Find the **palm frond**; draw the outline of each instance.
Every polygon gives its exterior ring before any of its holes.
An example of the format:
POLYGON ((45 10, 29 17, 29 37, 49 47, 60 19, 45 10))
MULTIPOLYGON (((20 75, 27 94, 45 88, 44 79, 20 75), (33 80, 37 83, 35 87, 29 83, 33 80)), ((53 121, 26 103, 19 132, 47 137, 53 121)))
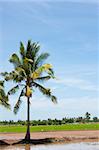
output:
POLYGON ((0 99, 2 99, 6 97, 6 95, 4 89, 0 89, 0 99))
POLYGON ((33 82, 33 86, 36 88, 37 88, 45 95, 50 95, 51 93, 50 89, 48 89, 39 84, 35 82, 33 82))
POLYGON ((47 53, 43 53, 39 56, 38 57, 35 63, 35 68, 36 70, 38 66, 42 65, 42 64, 49 56, 49 54, 47 53))
POLYGON ((26 57, 31 59, 32 58, 31 53, 32 51, 31 40, 28 40, 27 46, 26 51, 27 49, 26 53, 26 57))
POLYGON ((23 60, 26 56, 26 52, 24 46, 22 42, 20 42, 20 54, 23 60))
POLYGON ((4 77, 9 73, 7 72, 1 72, 0 75, 4 77))
POLYGON ((51 99, 53 103, 57 104, 57 100, 56 96, 52 95, 51 94, 51 99))
POLYGON ((31 41, 32 40, 28 40, 26 51, 26 57, 33 60, 33 62, 36 57, 40 48, 41 47, 37 44, 39 43, 34 42, 33 44, 31 41))
POLYGON ((13 71, 5 74, 4 77, 5 81, 15 81, 17 84, 17 82, 21 82, 25 77, 24 69, 19 69, 22 67, 18 67, 13 71))
POLYGON ((48 73, 53 79, 57 78, 54 76, 54 72, 52 68, 49 68, 48 73))
POLYGON ((4 87, 4 81, 2 79, 0 82, 0 89, 3 89, 4 87))
POLYGON ((20 60, 17 54, 14 53, 11 57, 9 61, 12 63, 13 63, 13 64, 15 68, 20 66, 21 64, 20 60))
POLYGON ((15 71, 13 71, 8 73, 4 76, 4 77, 6 81, 14 80, 16 78, 17 74, 16 75, 15 71))
POLYGON ((33 86, 39 89, 41 92, 43 94, 52 100, 53 103, 57 103, 57 98, 53 95, 52 94, 50 89, 48 88, 46 88, 39 84, 35 82, 33 82, 33 86))
POLYGON ((20 82, 26 77, 25 70, 23 68, 19 67, 18 66, 15 70, 9 73, 6 73, 4 77, 6 81, 8 81, 12 80, 16 82, 20 82))
POLYGON ((25 96, 24 89, 25 88, 23 88, 19 96, 17 103, 15 104, 13 112, 14 112, 16 115, 19 110, 20 106, 22 102, 21 97, 24 96, 25 96))
POLYGON ((35 43, 31 44, 32 48, 32 56, 33 58, 36 57, 40 49, 40 46, 37 41, 37 43, 33 42, 35 43))
POLYGON ((31 72, 32 65, 30 64, 33 63, 31 59, 25 58, 23 61, 22 69, 23 68, 24 69, 26 76, 30 76, 31 72))
POLYGON ((13 74, 14 76, 13 72, 13 71, 5 75, 5 80, 8 81, 13 80, 13 74))
POLYGON ((10 104, 8 102, 8 97, 6 97, 8 96, 4 97, 1 99, 0 97, 0 105, 1 105, 8 109, 11 109, 10 104))
POLYGON ((24 68, 20 67, 18 67, 15 69, 15 73, 20 77, 24 77, 22 78, 26 77, 26 73, 24 68))
POLYGON ((10 109, 10 104, 8 102, 8 97, 5 92, 4 89, 4 83, 1 83, 4 81, 1 82, 0 93, 0 104, 4 106, 5 107, 10 109))
POLYGON ((31 78, 35 79, 39 77, 40 77, 40 75, 44 72, 48 72, 49 75, 49 72, 51 76, 50 68, 51 70, 52 66, 51 64, 45 64, 39 67, 32 73, 31 78))
POLYGON ((14 112, 16 115, 18 111, 22 102, 20 98, 20 96, 17 102, 14 107, 14 112))
POLYGON ((39 77, 35 79, 42 82, 49 80, 50 78, 51 80, 51 76, 45 76, 43 77, 39 77))
POLYGON ((8 95, 13 95, 14 94, 18 91, 19 87, 19 85, 18 85, 14 87, 8 91, 8 95))

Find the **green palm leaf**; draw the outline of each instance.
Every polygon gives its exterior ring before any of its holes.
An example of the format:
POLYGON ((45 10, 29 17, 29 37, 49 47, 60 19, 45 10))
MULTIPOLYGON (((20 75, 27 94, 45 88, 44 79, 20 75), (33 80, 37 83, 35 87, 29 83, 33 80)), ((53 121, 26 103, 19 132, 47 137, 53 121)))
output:
POLYGON ((50 64, 43 64, 43 65, 39 67, 32 73, 31 77, 32 79, 36 79, 40 77, 42 73, 46 72, 51 75, 52 73, 51 74, 50 70, 52 67, 52 65, 50 64))
POLYGON ((7 108, 7 109, 11 109, 10 104, 8 102, 8 97, 6 96, 2 98, 0 96, 0 105, 1 105, 7 108))
POLYGON ((4 80, 0 81, 0 89, 3 89, 4 87, 4 81, 2 81, 4 80))
POLYGON ((14 112, 16 115, 19 110, 20 106, 22 102, 21 97, 24 96, 25 96, 24 89, 25 88, 23 88, 20 95, 19 96, 18 100, 14 107, 14 112))
POLYGON ((26 52, 24 46, 22 42, 20 42, 20 54, 23 60, 26 56, 26 52))
POLYGON ((45 76, 43 77, 39 77, 35 79, 38 81, 39 81, 43 82, 48 80, 51 79, 51 76, 45 76))
POLYGON ((8 95, 13 95, 14 94, 18 91, 19 87, 19 85, 18 85, 14 87, 8 91, 8 95))
POLYGON ((17 54, 14 53, 11 57, 9 61, 12 63, 13 63, 13 64, 15 68, 20 66, 21 64, 20 60, 17 54))
POLYGON ((4 81, 0 81, 0 104, 4 106, 5 107, 10 109, 10 104, 8 102, 8 97, 5 92, 4 89, 4 81))
POLYGON ((33 82, 33 86, 39 89, 41 92, 42 93, 52 100, 52 102, 57 103, 57 99, 53 94, 52 96, 51 90, 46 88, 39 84, 35 82, 33 82))
POLYGON ((14 107, 14 112, 16 115, 18 111, 22 102, 20 98, 20 96, 17 102, 14 107))
POLYGON ((20 77, 26 78, 26 73, 23 67, 19 66, 21 67, 17 67, 15 70, 15 73, 20 77))
POLYGON ((36 70, 38 66, 39 68, 40 64, 41 66, 42 64, 49 56, 49 54, 47 53, 43 53, 39 56, 38 57, 35 63, 35 68, 36 70))
POLYGON ((34 61, 37 56, 40 49, 40 45, 39 47, 38 43, 34 43, 36 42, 32 43, 31 40, 28 40, 26 51, 26 57, 32 59, 34 61))
POLYGON ((1 72, 0 75, 4 77, 9 73, 7 72, 1 72))

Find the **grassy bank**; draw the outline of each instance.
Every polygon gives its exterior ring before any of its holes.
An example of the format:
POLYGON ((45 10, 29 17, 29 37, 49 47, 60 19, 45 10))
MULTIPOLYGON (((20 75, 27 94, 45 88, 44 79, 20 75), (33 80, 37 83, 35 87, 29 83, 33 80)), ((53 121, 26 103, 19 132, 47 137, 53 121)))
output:
MULTIPOLYGON (((56 125, 58 126, 54 125, 40 126, 31 126, 31 132, 47 131, 60 131, 64 130, 62 131, 69 130, 99 130, 99 124, 68 124, 64 125, 56 125)), ((16 126, 8 125, 10 126, 7 125, 3 126, 5 125, 1 126, 0 127, 0 132, 15 132, 19 133, 27 131, 26 130, 26 126, 16 126)))

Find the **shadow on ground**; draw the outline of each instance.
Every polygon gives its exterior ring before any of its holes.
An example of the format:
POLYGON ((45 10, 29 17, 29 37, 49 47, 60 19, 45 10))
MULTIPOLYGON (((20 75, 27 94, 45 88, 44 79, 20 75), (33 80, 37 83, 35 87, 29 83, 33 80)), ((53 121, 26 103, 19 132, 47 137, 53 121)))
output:
POLYGON ((11 145, 6 142, 2 140, 0 140, 0 145, 11 145))
POLYGON ((37 139, 30 139, 28 142, 26 139, 14 140, 15 139, 11 140, 0 140, 0 146, 6 145, 4 146, 8 145, 23 144, 31 144, 35 145, 44 144, 59 143, 75 142, 87 142, 85 141, 90 142, 94 142, 94 141, 98 142, 99 138, 97 137, 86 137, 88 138, 84 137, 80 137, 82 138, 76 137, 65 137, 61 138, 51 138, 37 139))
POLYGON ((30 139, 30 141, 25 141, 27 140, 23 139, 17 142, 12 144, 12 145, 19 144, 35 144, 33 145, 40 144, 46 144, 53 143, 54 137, 53 139, 51 138, 47 138, 43 139, 30 139))

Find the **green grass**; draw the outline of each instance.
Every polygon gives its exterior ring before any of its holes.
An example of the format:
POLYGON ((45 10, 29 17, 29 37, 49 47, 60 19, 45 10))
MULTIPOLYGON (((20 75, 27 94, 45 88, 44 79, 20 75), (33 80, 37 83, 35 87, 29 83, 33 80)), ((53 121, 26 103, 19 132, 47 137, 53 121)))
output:
MULTIPOLYGON (((68 131, 73 130, 99 130, 99 124, 93 123, 94 124, 88 123, 90 124, 72 124, 58 125, 57 126, 55 125, 38 126, 31 126, 31 132, 48 131, 63 131, 70 130, 68 131)), ((0 127, 0 132, 2 133, 6 132, 4 133, 15 132, 19 133, 23 132, 26 132, 26 126, 15 126, 9 125, 9 126, 7 125, 3 126, 5 125, 1 126, 0 127)))

